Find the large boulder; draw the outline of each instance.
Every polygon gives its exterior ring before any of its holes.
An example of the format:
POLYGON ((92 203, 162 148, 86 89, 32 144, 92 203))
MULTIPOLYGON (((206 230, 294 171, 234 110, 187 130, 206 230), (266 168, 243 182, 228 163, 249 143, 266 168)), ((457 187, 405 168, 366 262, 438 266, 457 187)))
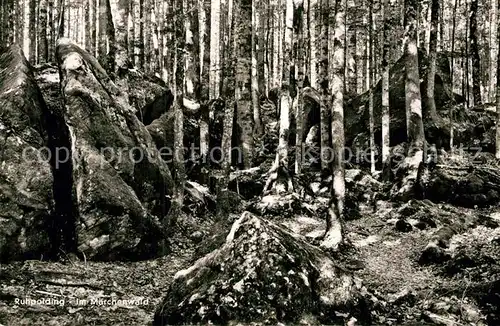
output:
POLYGON ((223 245, 199 260, 191 267, 177 273, 154 317, 153 325, 182 324, 226 324, 231 322, 275 324, 281 322, 294 324, 314 320, 322 323, 345 322, 345 318, 353 316, 359 320, 370 316, 364 308, 364 301, 360 293, 361 285, 351 274, 318 248, 311 245, 302 238, 282 227, 245 212, 233 225, 223 245))
POLYGON ((45 226, 49 224, 54 208, 54 198, 52 188, 52 174, 49 159, 50 152, 47 147, 48 136, 45 130, 47 109, 33 76, 32 69, 19 46, 13 45, 0 52, 0 213, 0 260, 27 258, 36 258, 48 248, 48 230, 45 226))
POLYGON ((161 224, 170 204, 167 198, 171 192, 172 180, 168 166, 161 158, 149 133, 136 116, 133 108, 128 105, 127 98, 113 82, 96 60, 84 50, 66 39, 61 39, 55 52, 60 66, 62 92, 65 104, 64 117, 70 137, 71 146, 69 150, 72 167, 72 178, 67 182, 72 182, 77 217, 78 249, 89 258, 102 259, 133 259, 155 254, 157 246, 163 238, 164 234, 161 224))
MULTIPOLYGON (((396 145, 406 140, 406 121, 405 98, 405 66, 404 57, 402 57, 390 67, 389 80, 389 101, 391 117, 390 125, 391 131, 391 146, 396 145)), ((366 92, 358 96, 347 100, 345 110, 346 138, 346 145, 351 144, 355 137, 359 134, 369 130, 369 112, 368 108, 369 92, 366 92)), ((435 91, 437 108, 445 108, 445 105, 452 99, 451 78, 448 58, 439 52, 438 54, 436 65, 435 91)), ((374 103, 373 102, 375 125, 375 137, 378 144, 381 140, 381 132, 382 86, 380 80, 373 89, 374 103)), ((428 64, 428 59, 424 52, 419 49, 419 68, 420 76, 426 76, 428 64)), ((426 81, 422 77, 421 89, 423 95, 425 89, 426 81)), ((425 102, 423 100, 423 110, 426 111, 425 102)))

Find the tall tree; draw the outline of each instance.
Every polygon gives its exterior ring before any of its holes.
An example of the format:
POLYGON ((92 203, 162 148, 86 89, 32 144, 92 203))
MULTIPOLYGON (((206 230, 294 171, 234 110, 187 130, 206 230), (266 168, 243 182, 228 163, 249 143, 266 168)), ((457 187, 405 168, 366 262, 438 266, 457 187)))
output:
MULTIPOLYGON (((497 76, 496 85, 496 110, 497 114, 496 125, 496 158, 500 160, 500 48, 497 54, 497 59, 498 65, 497 63, 496 78, 497 76)), ((500 44, 500 23, 497 27, 497 44, 500 44)), ((498 1, 497 13, 500 13, 500 1, 498 1)))
POLYGON ((239 6, 238 10, 238 14, 235 18, 235 31, 238 35, 237 63, 236 72, 236 87, 235 94, 237 106, 237 121, 242 150, 242 159, 239 163, 243 168, 247 169, 251 167, 253 159, 254 146, 253 133, 253 114, 251 96, 251 17, 252 13, 251 8, 251 0, 245 0, 238 3, 234 2, 234 7, 239 6))
POLYGON ((219 97, 220 73, 220 6, 220 0, 211 0, 210 25, 210 59, 209 80, 209 84, 210 98, 215 99, 219 97))
POLYGON ((107 2, 110 0, 99 0, 99 21, 98 19, 99 26, 99 30, 98 53, 98 58, 100 63, 103 67, 107 67, 107 55, 108 51, 107 49, 108 45, 107 28, 108 21, 107 18, 107 2))
POLYGON ((200 152, 203 162, 205 162, 209 153, 209 109, 208 111, 209 90, 208 86, 209 80, 208 65, 204 64, 210 60, 209 56, 206 61, 206 55, 210 56, 209 47, 209 39, 207 36, 207 12, 204 0, 198 0, 198 15, 199 51, 199 76, 200 98, 199 98, 202 110, 199 126, 200 126, 200 152))
POLYGON ((470 47, 472 58, 472 77, 473 97, 474 105, 479 105, 482 103, 481 96, 481 92, 480 85, 481 81, 480 62, 480 58, 478 40, 478 26, 477 22, 478 8, 478 0, 472 0, 470 10, 470 47))
POLYGON ((304 2, 298 3, 295 9, 297 18, 295 20, 296 23, 295 28, 298 39, 297 50, 297 88, 298 86, 297 95, 297 102, 295 115, 296 119, 296 146, 295 151, 296 155, 295 164, 295 173, 297 174, 301 172, 303 159, 302 154, 303 150, 302 145, 304 122, 303 95, 304 80, 305 60, 304 24, 304 2))
POLYGON ((36 63, 37 58, 36 55, 36 36, 37 38, 36 29, 36 23, 37 5, 36 7, 37 1, 35 0, 29 0, 29 28, 28 26, 29 34, 29 59, 32 63, 36 63))
POLYGON ((438 33, 439 15, 440 5, 439 0, 432 0, 431 7, 430 39, 429 56, 429 65, 427 75, 426 93, 428 116, 435 122, 437 122, 437 115, 435 99, 434 95, 435 91, 436 60, 437 56, 437 39, 438 33))
POLYGON ((374 27, 375 25, 373 9, 373 2, 369 0, 369 29, 368 44, 369 58, 367 62, 368 63, 367 86, 369 90, 369 99, 368 103, 369 115, 369 135, 370 157, 370 170, 373 175, 375 172, 375 153, 374 151, 375 147, 374 124, 374 92, 373 88, 375 71, 374 72, 375 58, 374 38, 375 34, 374 27))
POLYGON ((329 105, 330 99, 328 77, 329 77, 328 70, 328 40, 329 26, 328 28, 329 12, 334 9, 330 7, 329 0, 322 0, 321 5, 321 12, 320 19, 319 56, 316 66, 318 79, 317 83, 321 97, 320 106, 320 143, 321 163, 321 167, 323 171, 329 170, 330 156, 330 114, 329 105))
POLYGON ((251 9, 252 7, 251 28, 252 28, 251 35, 251 91, 252 103, 254 126, 254 134, 258 137, 262 135, 263 133, 262 123, 260 115, 259 90, 258 67, 259 62, 258 61, 258 26, 259 28, 257 17, 258 19, 258 13, 259 0, 252 0, 251 9))
POLYGON ((390 153, 390 117, 389 94, 389 46, 390 48, 389 39, 389 30, 390 28, 388 11, 389 1, 385 0, 382 5, 383 29, 383 44, 382 67, 382 162, 384 170, 388 171, 390 160, 389 161, 390 153))
POLYGON ((404 199, 409 195, 414 197, 416 189, 418 170, 424 159, 424 152, 425 140, 422 116, 422 110, 418 64, 417 33, 416 24, 417 0, 405 0, 405 42, 404 46, 405 64, 405 99, 406 113, 410 116, 407 117, 408 125, 408 138, 409 146, 407 155, 405 159, 406 174, 403 180, 403 185, 399 190, 399 195, 404 199))
MULTIPOLYGON (((454 2, 452 14, 452 19, 451 42, 451 78, 452 92, 454 88, 454 82, 455 70, 454 72, 455 64, 455 39, 456 21, 456 17, 457 7, 460 0, 453 0, 454 2)), ((453 150, 454 146, 454 139, 453 116, 453 112, 454 114, 453 107, 455 102, 455 98, 453 95, 452 100, 452 104, 449 109, 450 139, 450 150, 453 150)))
POLYGON ((175 81, 173 85, 174 103, 174 123, 173 127, 174 145, 173 170, 173 174, 175 182, 175 186, 171 203, 171 208, 169 212, 168 227, 171 228, 175 226, 182 209, 184 200, 184 187, 186 176, 185 174, 183 140, 184 132, 183 119, 184 121, 183 108, 184 86, 184 70, 185 60, 184 56, 186 35, 185 24, 186 0, 174 0, 172 4, 175 13, 173 23, 175 34, 174 48, 175 50, 175 62, 173 74, 175 81))
POLYGON ((48 56, 48 44, 47 33, 48 29, 47 18, 47 0, 39 0, 39 21, 38 25, 39 27, 38 32, 39 36, 38 59, 39 63, 43 63, 48 61, 49 57, 48 56))
POLYGON ((343 241, 344 236, 343 227, 345 198, 344 147, 345 143, 344 132, 344 111, 343 107, 344 97, 345 61, 345 36, 346 32, 345 7, 345 0, 330 0, 336 4, 334 43, 334 55, 332 56, 333 62, 329 65, 333 71, 331 83, 332 83, 332 119, 331 130, 333 153, 332 169, 333 175, 331 189, 331 197, 328 209, 327 220, 327 226, 324 238, 321 244, 322 247, 336 250, 343 241))

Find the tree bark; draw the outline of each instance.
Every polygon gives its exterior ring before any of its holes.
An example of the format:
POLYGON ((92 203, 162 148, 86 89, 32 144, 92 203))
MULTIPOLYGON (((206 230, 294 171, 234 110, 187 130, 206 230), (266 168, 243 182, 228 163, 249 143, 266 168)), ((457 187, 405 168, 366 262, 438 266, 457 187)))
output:
POLYGON ((437 54, 437 40, 439 19, 439 15, 440 5, 439 0, 432 0, 431 7, 431 14, 430 35, 429 58, 429 64, 427 76, 426 94, 427 104, 428 116, 432 121, 437 122, 437 116, 436 105, 434 96, 435 88, 436 62, 437 54))
POLYGON ((369 1, 369 43, 368 41, 369 52, 368 68, 367 83, 369 90, 369 101, 368 105, 369 113, 369 130, 370 162, 370 167, 371 175, 375 173, 375 147, 374 124, 374 115, 373 110, 374 96, 373 92, 374 76, 374 64, 375 62, 374 58, 375 54, 374 43, 374 34, 375 36, 374 27, 375 24, 374 19, 373 6, 373 2, 369 1))
MULTIPOLYGON (((497 53, 497 61, 499 64, 497 64, 496 76, 497 78, 496 83, 497 81, 496 88, 496 110, 497 114, 496 127, 496 158, 500 160, 500 50, 497 53)), ((498 25, 497 26, 497 40, 498 40, 497 44, 500 44, 500 24, 498 25)), ((497 12, 500 13, 500 1, 498 1, 498 3, 497 12)))
POLYGON ((36 36, 37 38, 36 31, 36 0, 29 0, 29 28, 28 26, 29 32, 29 60, 32 64, 36 63, 37 58, 36 55, 36 36))
POLYGON ((111 10, 113 19, 115 36, 115 51, 113 59, 115 63, 115 73, 120 76, 125 73, 128 68, 129 57, 128 54, 128 39, 127 41, 128 29, 129 0, 111 0, 112 2, 111 10))
POLYGON ((399 188, 398 195, 403 200, 414 197, 416 192, 418 170, 424 159, 424 152, 425 140, 422 116, 422 111, 418 65, 418 59, 416 22, 417 0, 405 0, 405 44, 404 48, 405 52, 405 67, 406 71, 405 84, 405 101, 406 111, 409 115, 408 136, 409 149, 405 160, 406 174, 403 180, 403 185, 399 188))
MULTIPOLYGON (((231 142, 233 134, 234 108, 235 102, 233 96, 228 96, 225 104, 224 113, 224 120, 222 141, 221 145, 222 149, 222 177, 217 188, 217 216, 220 220, 228 215, 230 210, 229 204, 227 200, 229 178, 231 162, 231 142)), ((226 67, 227 78, 234 81, 236 76, 236 58, 238 42, 238 37, 237 33, 232 32, 235 28, 235 17, 238 17, 238 6, 233 7, 233 0, 229 0, 228 7, 228 35, 230 44, 226 58, 230 62, 226 67)), ((224 85, 224 94, 235 94, 235 82, 225 82, 224 85)))
POLYGON ((481 91, 480 87, 481 79, 480 64, 480 60, 478 40, 478 27, 477 23, 478 5, 478 0, 472 0, 471 3, 470 30, 470 39, 471 41, 470 45, 472 57, 472 71, 473 101, 475 106, 482 104, 481 95, 481 91))
POLYGON ((332 165, 333 178, 331 189, 331 197, 328 209, 327 220, 327 226, 325 235, 321 245, 324 248, 336 250, 343 241, 344 235, 343 229, 345 198, 344 148, 345 143, 344 132, 344 111, 343 106, 345 70, 345 34, 346 30, 345 9, 345 0, 330 0, 335 1, 336 5, 334 43, 334 56, 332 56, 333 62, 329 65, 333 69, 332 80, 332 122, 331 129, 333 153, 334 155, 332 165))
POLYGON ((210 27, 210 60, 209 85, 210 99, 215 99, 220 96, 219 92, 220 78, 220 0, 211 0, 210 27))
POLYGON ((107 24, 108 24, 107 19, 107 0, 99 0, 99 31, 98 52, 98 56, 99 62, 103 67, 107 67, 107 53, 108 53, 107 49, 108 45, 107 24))
POLYGON ((303 160, 302 153, 303 152, 302 145, 304 122, 303 93, 304 83, 305 58, 304 37, 304 4, 302 1, 295 9, 295 11, 297 16, 295 29, 298 37, 297 62, 297 67, 298 71, 297 76, 297 103, 295 115, 296 117, 296 146, 295 150, 296 154, 295 161, 295 173, 297 174, 301 173, 303 160))
POLYGON ((235 7, 238 6, 238 14, 235 18, 235 31, 238 35, 238 48, 236 74, 236 87, 235 94, 237 105, 237 121, 240 133, 240 138, 242 150, 240 154, 242 156, 238 163, 245 169, 250 168, 252 164, 254 148, 253 133, 253 112, 251 102, 251 28, 251 0, 246 0, 239 3, 234 3, 235 7))
POLYGON ((251 45, 251 91, 252 103, 254 126, 254 134, 258 139, 263 133, 262 123, 260 115, 259 90, 258 71, 258 65, 262 63, 258 63, 258 29, 257 12, 259 8, 259 4, 258 0, 253 0, 251 5, 252 9, 251 26, 252 24, 251 45))
POLYGON ((328 171, 330 167, 330 148, 330 107, 329 105, 330 101, 328 79, 329 75, 328 70, 328 18, 328 12, 334 8, 330 8, 329 0, 322 0, 321 6, 320 25, 320 31, 319 42, 320 48, 318 60, 316 64, 317 74, 318 79, 317 83, 321 95, 320 112, 320 140, 321 162, 321 169, 324 171, 328 171))
POLYGON ((174 47, 175 51, 175 62, 173 74, 175 81, 173 89, 174 99, 174 127, 174 151, 173 164, 174 188, 173 197, 171 203, 171 208, 168 215, 168 223, 167 227, 171 230, 176 225, 178 217, 180 216, 184 200, 184 184, 186 179, 184 161, 183 138, 184 133, 183 122, 184 118, 183 113, 184 79, 184 70, 185 60, 184 56, 186 35, 185 22, 186 0, 173 0, 175 41, 174 47))
POLYGON ((389 33, 390 25, 387 13, 389 4, 388 0, 384 0, 382 7, 383 13, 382 12, 383 20, 383 37, 382 74, 382 162, 384 170, 387 170, 390 156, 390 117, 389 94, 389 46, 390 48, 389 39, 389 33))
POLYGON ((48 61, 48 51, 47 28, 47 0, 39 0, 39 21, 38 25, 39 27, 38 32, 39 36, 38 57, 38 62, 43 63, 48 61))

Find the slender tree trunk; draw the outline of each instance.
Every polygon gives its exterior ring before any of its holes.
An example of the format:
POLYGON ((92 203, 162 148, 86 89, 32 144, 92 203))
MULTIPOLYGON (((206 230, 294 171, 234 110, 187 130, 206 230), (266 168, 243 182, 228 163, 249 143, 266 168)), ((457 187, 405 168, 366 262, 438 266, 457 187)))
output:
POLYGON ((490 59, 490 65, 489 69, 490 73, 489 90, 490 96, 489 101, 495 100, 496 75, 496 67, 498 63, 496 59, 496 52, 494 52, 498 50, 500 44, 495 42, 497 39, 497 32, 496 27, 498 23, 498 9, 496 5, 497 0, 491 0, 491 22, 490 26, 491 30, 490 32, 491 34, 490 51, 489 55, 490 59))
POLYGON ((478 7, 478 0, 472 0, 471 3, 470 29, 470 38, 471 42, 470 45, 472 57, 472 75, 473 97, 474 105, 479 105, 482 103, 481 96, 480 81, 481 83, 480 60, 478 40, 478 27, 477 23, 478 7))
MULTIPOLYGON (((145 8, 145 0, 139 0, 139 31, 138 44, 139 52, 138 61, 138 65, 141 70, 145 70, 145 63, 146 65, 145 58, 145 28, 144 30, 145 24, 144 25, 146 13, 145 8)), ((173 42, 173 38, 171 41, 173 42)), ((173 19, 173 17, 170 18, 173 19)))
POLYGON ((390 117, 389 94, 389 46, 390 48, 389 39, 389 35, 390 25, 387 13, 389 4, 388 0, 384 0, 384 4, 382 6, 383 14, 382 12, 383 20, 383 44, 382 67, 383 70, 382 75, 382 160, 383 168, 387 171, 388 166, 390 163, 390 117))
POLYGON ((450 151, 453 151, 454 145, 454 138, 453 117, 453 108, 455 103, 454 86, 454 77, 455 73, 454 69, 455 57, 455 37, 456 21, 456 17, 457 7, 459 0, 454 0, 454 5, 452 15, 452 24, 451 47, 451 74, 452 96, 452 104, 449 109, 450 139, 450 151))
POLYGON ((215 99, 219 97, 220 73, 220 5, 220 0, 211 0, 211 12, 210 16, 211 20, 210 27, 210 54, 209 85, 210 99, 215 99))
POLYGON ((374 24, 373 2, 369 1, 369 54, 368 65, 369 65, 367 78, 367 82, 369 90, 369 101, 368 105, 369 111, 369 130, 370 160, 370 170, 373 175, 375 172, 375 147, 374 124, 374 116, 373 112, 374 98, 373 90, 374 78, 374 65, 375 61, 374 58, 375 54, 374 43, 374 24))
POLYGON ((329 78, 328 69, 328 15, 330 10, 329 5, 329 0, 322 0, 321 7, 322 5, 320 24, 320 39, 319 37, 320 50, 317 64, 318 74, 317 72, 318 80, 317 84, 320 88, 321 99, 320 108, 320 133, 321 169, 326 172, 330 167, 330 110, 330 102, 328 76, 329 78))
POLYGON ((318 0, 310 0, 309 13, 309 30, 310 36, 309 41, 310 51, 310 81, 311 87, 317 90, 318 88, 318 78, 317 73, 318 71, 316 66, 318 63, 318 35, 318 27, 317 27, 319 11, 318 4, 318 0))
MULTIPOLYGON (((208 48, 207 25, 207 13, 204 0, 197 0, 198 9, 199 57, 199 71, 200 101, 202 109, 202 115, 200 119, 200 152, 202 157, 202 161, 206 163, 209 153, 209 86, 208 88, 209 78, 208 70, 209 66, 204 63, 208 60, 209 63, 209 57, 206 61, 205 57, 210 55, 208 48)), ((235 114, 232 111, 231 114, 235 114)))
POLYGON ((436 105, 434 96, 435 88, 436 63, 437 53, 437 41, 440 5, 439 0, 432 0, 431 7, 431 15, 430 36, 429 59, 429 66, 427 76, 426 94, 428 115, 429 118, 436 123, 438 118, 436 109, 436 105))
MULTIPOLYGON (((500 50, 497 53, 497 61, 499 64, 497 64, 496 75, 497 78, 496 83, 496 110, 497 114, 496 125, 496 158, 500 160, 500 50)), ((500 23, 497 27, 497 44, 500 44, 500 23)), ((500 13, 500 1, 498 1, 497 13, 500 13)))
POLYGON ((336 5, 334 43, 334 56, 332 56, 333 62, 329 65, 333 69, 332 88, 332 122, 331 129, 333 153, 334 154, 332 165, 333 178, 331 189, 331 197, 328 210, 327 219, 327 226, 325 236, 321 244, 322 247, 336 250, 343 241, 344 236, 343 228, 345 197, 344 149, 345 142, 344 135, 344 111, 343 107, 344 97, 345 61, 345 41, 346 23, 344 10, 345 6, 345 0, 331 0, 336 1, 336 5))
POLYGON ((259 93, 258 70, 258 61, 257 55, 258 47, 258 29, 257 12, 259 4, 258 0, 253 0, 251 5, 252 9, 251 26, 252 24, 251 45, 251 91, 252 103, 254 126, 254 134, 258 139, 263 133, 262 123, 260 115, 259 93))
POLYGON ((297 174, 301 173, 303 160, 302 153, 303 152, 302 145, 304 122, 303 94, 305 62, 304 57, 305 57, 304 36, 304 3, 300 3, 295 10, 297 15, 296 24, 296 35, 298 36, 297 63, 298 75, 297 82, 298 89, 297 92, 297 104, 295 116, 296 116, 296 144, 295 173, 297 174))
POLYGON ((29 59, 32 64, 36 63, 36 36, 37 38, 36 31, 36 0, 29 0, 29 28, 28 26, 29 32, 29 59))
POLYGON ((48 51, 47 28, 48 27, 47 20, 47 0, 40 0, 39 3, 39 26, 38 33, 39 33, 38 60, 39 63, 43 63, 48 61, 48 51))
POLYGON ((107 24, 107 0, 99 0, 99 30, 98 53, 98 58, 100 63, 103 67, 107 67, 107 53, 108 53, 107 49, 108 45, 107 24))
POLYGON ((87 0, 84 4, 84 15, 85 27, 84 31, 85 39, 85 46, 86 50, 90 53, 92 53, 92 46, 91 41, 92 43, 91 32, 91 2, 87 0))
MULTIPOLYGON (((291 80, 290 75, 292 59, 292 45, 293 23, 293 1, 286 1, 285 18, 285 27, 283 43, 283 56, 282 79, 280 103, 280 126, 279 133, 278 158, 279 169, 284 169, 281 171, 288 171, 288 142, 290 122, 290 113, 291 95, 290 97, 291 80)), ((293 189, 287 189, 290 191, 293 189)))

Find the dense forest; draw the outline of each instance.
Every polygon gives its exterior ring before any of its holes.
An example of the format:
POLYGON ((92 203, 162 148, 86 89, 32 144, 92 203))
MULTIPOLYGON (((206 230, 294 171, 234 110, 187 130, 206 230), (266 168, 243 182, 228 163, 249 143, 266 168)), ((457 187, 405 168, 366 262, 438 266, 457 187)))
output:
POLYGON ((317 325, 499 325, 500 313, 500 0, 0 0, 0 307, 0 325, 288 324, 317 325))

